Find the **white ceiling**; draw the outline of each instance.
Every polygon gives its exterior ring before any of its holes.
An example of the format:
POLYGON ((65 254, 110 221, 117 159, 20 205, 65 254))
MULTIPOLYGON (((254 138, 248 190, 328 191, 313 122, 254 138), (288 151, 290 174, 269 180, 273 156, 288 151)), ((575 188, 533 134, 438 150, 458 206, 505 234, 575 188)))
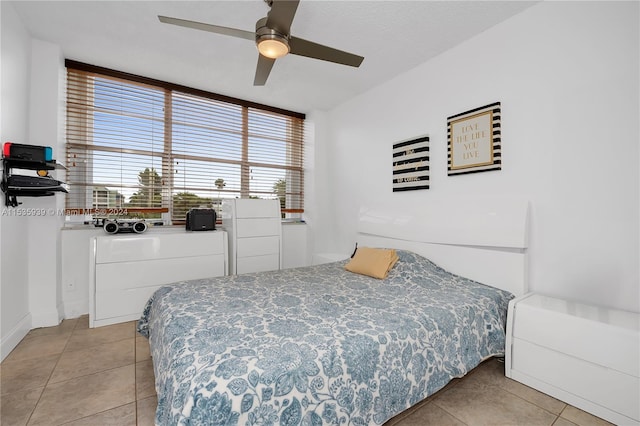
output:
POLYGON ((265 87, 253 87, 253 81, 257 57, 255 46, 251 41, 159 23, 157 14, 253 31, 257 20, 267 15, 268 5, 261 0, 237 1, 11 1, 32 37, 60 45, 65 58, 75 60, 304 113, 317 109, 328 110, 351 98, 416 66, 531 6, 536 1, 333 1, 301 0, 291 28, 292 35, 364 56, 364 61, 358 69, 293 55, 289 55, 276 61, 265 87))

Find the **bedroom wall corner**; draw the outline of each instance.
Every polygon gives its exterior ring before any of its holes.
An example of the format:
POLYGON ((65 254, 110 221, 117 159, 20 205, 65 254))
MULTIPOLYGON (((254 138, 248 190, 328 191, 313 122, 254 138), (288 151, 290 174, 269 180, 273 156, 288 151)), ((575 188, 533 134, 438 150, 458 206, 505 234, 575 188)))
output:
MULTIPOLYGON (((4 214, 0 216, 0 360, 4 359, 28 332, 32 326, 28 295, 28 249, 26 236, 27 232, 27 224, 23 217, 12 216, 10 208, 5 207, 3 202, 2 209, 4 214)), ((0 142, 12 141, 21 142, 28 140, 29 91, 30 87, 30 62, 31 38, 12 5, 7 2, 0 2, 1 37, 0 80, 2 95, 0 103, 0 142)))
POLYGON ((531 201, 529 260, 530 289, 548 295, 630 311, 640 312, 640 269, 639 80, 639 2, 541 2, 435 58, 329 111, 326 138, 330 179, 338 183, 317 202, 335 207, 336 224, 316 230, 333 245, 332 251, 349 251, 355 238, 356 220, 360 206, 386 204, 418 212, 426 204, 446 196, 521 196, 531 201), (502 109, 502 170, 448 177, 446 117, 500 100, 502 109), (430 190, 392 193, 392 143, 426 134, 430 135, 430 190))

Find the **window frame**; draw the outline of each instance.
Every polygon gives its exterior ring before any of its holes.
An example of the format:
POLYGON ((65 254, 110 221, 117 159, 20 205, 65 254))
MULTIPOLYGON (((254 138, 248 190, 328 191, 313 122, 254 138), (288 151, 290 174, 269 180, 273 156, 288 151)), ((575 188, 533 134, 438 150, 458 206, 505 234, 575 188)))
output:
MULTIPOLYGON (((249 170, 253 167, 272 168, 285 171, 286 176, 294 174, 298 176, 295 182, 296 191, 288 192, 290 179, 284 179, 287 183, 286 195, 293 195, 284 199, 296 198, 298 205, 293 207, 284 206, 282 210, 283 214, 298 215, 304 212, 304 126, 305 114, 175 84, 67 59, 64 64, 68 70, 89 74, 94 76, 120 80, 127 84, 161 90, 164 97, 164 114, 162 119, 164 127, 161 176, 163 180, 161 208, 148 207, 130 208, 130 212, 145 213, 161 213, 164 223, 177 224, 184 223, 184 219, 172 215, 174 197, 177 193, 174 181, 175 163, 176 159, 203 161, 214 163, 228 163, 240 166, 240 198, 248 198, 250 194, 263 192, 250 190, 249 170), (174 136, 173 125, 173 113, 174 97, 186 97, 190 96, 242 108, 242 157, 238 160, 233 160, 188 154, 181 154, 174 152, 173 145, 174 136), (294 153, 297 163, 292 165, 288 160, 285 165, 250 161, 249 148, 251 135, 249 117, 252 112, 260 114, 271 114, 286 117, 289 137, 279 139, 284 141, 286 149, 299 152, 294 153)), ((92 175, 91 180, 86 179, 82 182, 71 183, 73 191, 75 185, 80 185, 86 193, 79 203, 85 202, 85 207, 66 204, 67 216, 90 213, 94 218, 99 209, 92 200, 88 210, 88 201, 101 194, 94 194, 96 186, 101 187, 100 182, 95 182, 92 175), (93 191, 89 198, 88 191, 93 191)), ((94 150, 90 143, 80 144, 71 141, 67 134, 66 152, 68 156, 72 149, 94 150)), ((93 163, 83 173, 87 176, 92 173, 93 163)), ((67 104, 67 128, 69 129, 70 108, 67 104)), ((110 148, 98 146, 95 150, 107 152, 110 148)), ((90 127, 93 123, 85 123, 86 128, 90 127)), ((87 135, 94 132, 84 129, 87 135)), ((130 150, 132 154, 136 154, 135 150, 130 150)), ((93 135, 86 138, 93 140, 93 135)), ((138 152, 144 155, 154 155, 138 152)), ((220 196, 217 201, 222 201, 220 196)), ((119 150, 125 152, 129 150, 119 150)))

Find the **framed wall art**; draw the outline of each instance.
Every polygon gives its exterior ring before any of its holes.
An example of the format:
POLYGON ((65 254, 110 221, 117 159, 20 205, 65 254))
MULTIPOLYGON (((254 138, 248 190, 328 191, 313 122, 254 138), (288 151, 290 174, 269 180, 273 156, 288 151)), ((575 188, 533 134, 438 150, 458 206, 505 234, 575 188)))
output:
POLYGON ((501 169, 501 118, 500 101, 492 104, 477 108, 447 118, 448 152, 448 176, 501 169))
POLYGON ((393 192, 405 191, 423 189, 429 189, 429 136, 423 136, 413 139, 393 144, 393 192))

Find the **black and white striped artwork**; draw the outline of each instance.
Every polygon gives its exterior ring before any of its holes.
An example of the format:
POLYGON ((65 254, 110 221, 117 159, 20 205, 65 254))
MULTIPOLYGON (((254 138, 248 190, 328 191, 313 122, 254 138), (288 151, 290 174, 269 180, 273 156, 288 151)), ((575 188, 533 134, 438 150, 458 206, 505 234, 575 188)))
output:
POLYGON ((501 118, 500 101, 492 104, 481 107, 452 116, 447 118, 448 150, 448 176, 494 170, 500 170, 502 162, 501 151, 501 118))
POLYGON ((397 143, 393 145, 393 192, 423 189, 429 189, 429 136, 423 136, 418 138, 402 142, 397 143))

